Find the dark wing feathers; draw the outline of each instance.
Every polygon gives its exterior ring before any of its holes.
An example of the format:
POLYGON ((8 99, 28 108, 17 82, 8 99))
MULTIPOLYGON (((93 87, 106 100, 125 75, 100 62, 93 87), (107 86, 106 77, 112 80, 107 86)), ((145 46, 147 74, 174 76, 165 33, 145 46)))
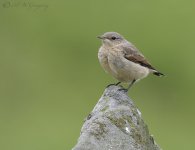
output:
POLYGON ((129 60, 135 63, 140 64, 140 65, 148 68, 153 70, 157 70, 153 67, 152 66, 139 51, 135 46, 129 43, 128 43, 122 47, 124 53, 124 57, 129 60))
POLYGON ((132 55, 125 55, 124 57, 129 60, 135 63, 140 64, 140 65, 148 68, 153 70, 157 70, 153 67, 152 66, 143 56, 142 56, 138 54, 134 54, 132 55))
POLYGON ((133 45, 129 43, 126 44, 128 45, 124 45, 120 48, 122 48, 124 53, 124 57, 128 60, 141 65, 142 66, 143 66, 155 71, 153 74, 158 76, 162 76, 163 74, 157 71, 146 59, 137 48, 133 45))

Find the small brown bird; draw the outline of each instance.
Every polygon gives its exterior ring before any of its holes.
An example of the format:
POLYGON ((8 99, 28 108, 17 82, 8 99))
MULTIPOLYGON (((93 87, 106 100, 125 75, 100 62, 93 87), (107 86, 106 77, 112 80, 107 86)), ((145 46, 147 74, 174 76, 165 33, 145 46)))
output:
POLYGON ((146 59, 143 55, 133 44, 129 42, 122 36, 118 33, 114 32, 107 32, 102 35, 97 37, 102 40, 102 45, 99 50, 98 54, 98 58, 100 62, 101 65, 105 71, 109 73, 115 78, 119 81, 116 85, 120 84, 121 82, 128 83, 129 83, 129 85, 127 89, 121 89, 127 91, 128 91, 133 84, 137 81, 144 78, 150 73, 151 73, 158 76, 163 76, 163 74, 156 70, 146 59))

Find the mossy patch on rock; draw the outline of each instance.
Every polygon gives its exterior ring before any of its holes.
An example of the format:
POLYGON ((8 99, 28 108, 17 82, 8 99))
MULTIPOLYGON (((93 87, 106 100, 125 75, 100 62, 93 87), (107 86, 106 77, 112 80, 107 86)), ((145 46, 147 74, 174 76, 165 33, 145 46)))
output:
POLYGON ((94 130, 91 132, 91 136, 92 135, 98 139, 99 141, 99 139, 104 137, 104 133, 105 135, 107 133, 106 129, 106 125, 104 123, 98 122, 93 122, 99 126, 94 130))

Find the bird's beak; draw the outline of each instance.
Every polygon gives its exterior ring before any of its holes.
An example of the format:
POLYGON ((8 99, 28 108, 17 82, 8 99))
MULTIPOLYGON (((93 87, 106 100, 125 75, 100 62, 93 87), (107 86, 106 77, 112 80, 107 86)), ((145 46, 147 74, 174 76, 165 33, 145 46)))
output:
POLYGON ((105 39, 104 38, 103 36, 97 36, 97 38, 101 39, 105 39))

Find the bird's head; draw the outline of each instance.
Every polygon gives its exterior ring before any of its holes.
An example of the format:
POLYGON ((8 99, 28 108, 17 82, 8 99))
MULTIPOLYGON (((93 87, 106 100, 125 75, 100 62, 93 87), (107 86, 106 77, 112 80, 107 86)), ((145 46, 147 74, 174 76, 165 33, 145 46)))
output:
POLYGON ((120 33, 114 32, 107 32, 102 35, 97 37, 102 40, 103 44, 106 46, 112 46, 112 47, 119 44, 123 43, 125 41, 124 37, 119 34, 120 33))

